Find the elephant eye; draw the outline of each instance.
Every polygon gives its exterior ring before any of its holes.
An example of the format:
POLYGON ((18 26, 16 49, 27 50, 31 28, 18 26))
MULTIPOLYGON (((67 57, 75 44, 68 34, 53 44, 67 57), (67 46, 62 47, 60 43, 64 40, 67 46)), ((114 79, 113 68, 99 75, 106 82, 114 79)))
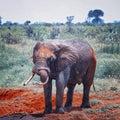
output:
POLYGON ((50 57, 46 59, 47 64, 50 65, 51 61, 52 63, 52 58, 50 57))
POLYGON ((37 61, 35 56, 33 56, 33 62, 35 65, 36 61, 37 61))
POLYGON ((51 58, 48 58, 46 60, 48 64, 51 60, 51 58))
POLYGON ((33 61, 34 65, 36 62, 36 60, 34 58, 33 61))

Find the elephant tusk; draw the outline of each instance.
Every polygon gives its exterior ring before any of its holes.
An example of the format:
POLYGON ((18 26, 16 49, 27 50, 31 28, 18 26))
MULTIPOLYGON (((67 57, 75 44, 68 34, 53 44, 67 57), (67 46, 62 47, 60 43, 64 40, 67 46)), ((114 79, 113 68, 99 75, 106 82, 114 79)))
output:
POLYGON ((33 77, 34 77, 35 73, 32 73, 28 80, 22 85, 25 86, 30 82, 33 77))

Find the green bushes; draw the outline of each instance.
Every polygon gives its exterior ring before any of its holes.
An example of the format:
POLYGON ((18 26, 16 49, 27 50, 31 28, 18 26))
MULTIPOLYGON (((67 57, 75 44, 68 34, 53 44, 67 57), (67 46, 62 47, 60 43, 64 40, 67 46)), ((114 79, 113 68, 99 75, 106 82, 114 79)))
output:
POLYGON ((13 59, 16 53, 16 50, 12 49, 11 49, 7 47, 3 44, 0 44, 0 70, 4 69, 13 65, 14 63, 13 64, 13 59))
POLYGON ((90 103, 93 107, 95 105, 102 104, 102 101, 101 101, 97 99, 92 99, 91 101, 90 99, 90 103))
MULTIPOLYGON (((101 107, 102 108, 94 109, 84 109, 82 110, 86 113, 93 114, 100 112, 108 112, 109 113, 110 110, 115 109, 119 109, 120 108, 120 104, 110 104, 106 105, 101 107)), ((112 114, 107 114, 107 115, 111 115, 112 114)), ((111 118, 111 120, 112 120, 112 119, 111 118)))
POLYGON ((108 105, 102 106, 101 109, 102 111, 106 112, 112 109, 115 109, 120 108, 120 104, 110 104, 108 105))
MULTIPOLYGON (((22 51, 26 51, 27 47, 26 46, 24 50, 24 47, 20 45, 15 47, 10 45, 9 46, 2 43, 0 43, 0 87, 13 86, 21 84, 24 79, 27 79, 27 74, 29 74, 31 69, 32 63, 33 62, 29 61, 29 57, 28 56, 30 53, 26 53, 22 51)), ((28 51, 30 52, 30 50, 28 51)))
POLYGON ((120 66, 119 55, 118 58, 114 56, 110 56, 109 58, 103 58, 103 60, 99 58, 98 57, 98 61, 96 71, 95 77, 98 78, 114 78, 119 79, 120 77, 120 66))
POLYGON ((110 78, 108 77, 115 78, 120 78, 120 62, 118 61, 108 61, 110 62, 106 62, 104 63, 103 76, 101 77, 107 77, 110 78))
POLYGON ((0 41, 1 41, 8 44, 16 44, 21 42, 24 37, 25 34, 24 31, 21 26, 2 26, 0 29, 0 41))
POLYGON ((120 54, 120 43, 114 44, 116 43, 107 43, 109 44, 105 44, 101 46, 100 51, 104 53, 109 53, 114 54, 117 53, 115 54, 120 54))
POLYGON ((55 28, 53 27, 51 32, 50 35, 50 39, 54 39, 58 36, 60 32, 59 28, 55 28))
POLYGON ((46 27, 39 25, 30 25, 32 26, 28 25, 26 26, 24 26, 25 32, 26 32, 26 36, 31 39, 38 41, 42 41, 48 38, 48 32, 46 27))
POLYGON ((119 54, 120 52, 120 38, 119 40, 120 36, 120 24, 114 25, 116 24, 109 24, 111 25, 107 25, 102 28, 102 33, 97 36, 99 37, 97 37, 99 41, 99 42, 103 44, 103 46, 101 46, 101 51, 105 53, 110 53, 114 54, 115 53, 119 54))

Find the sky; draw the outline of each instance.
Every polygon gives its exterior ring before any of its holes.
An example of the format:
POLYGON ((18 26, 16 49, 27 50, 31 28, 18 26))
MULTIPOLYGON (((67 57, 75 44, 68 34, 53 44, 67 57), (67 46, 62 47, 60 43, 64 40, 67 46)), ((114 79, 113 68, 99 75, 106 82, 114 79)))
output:
POLYGON ((65 23, 67 21, 66 17, 69 16, 74 16, 74 20, 73 21, 74 23, 79 22, 84 22, 86 19, 89 11, 92 10, 97 9, 101 9, 104 13, 104 18, 103 16, 104 22, 111 22, 116 21, 114 20, 120 21, 120 12, 119 14, 120 8, 120 0, 0 0, 0 15, 2 18, 2 22, 10 21, 15 22, 23 23, 27 20, 30 20, 32 23, 37 22, 52 22, 50 23, 57 22, 61 22, 65 23))

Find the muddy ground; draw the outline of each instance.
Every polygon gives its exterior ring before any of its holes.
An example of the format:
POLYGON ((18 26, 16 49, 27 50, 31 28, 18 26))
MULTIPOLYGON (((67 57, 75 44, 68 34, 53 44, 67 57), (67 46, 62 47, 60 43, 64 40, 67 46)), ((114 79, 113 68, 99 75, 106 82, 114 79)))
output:
MULTIPOLYGON (((81 103, 82 97, 82 93, 75 92, 73 100, 73 107, 67 110, 66 110, 65 114, 57 114, 54 112, 51 114, 45 115, 43 114, 44 108, 44 97, 43 92, 41 92, 38 88, 36 89, 35 90, 34 87, 32 89, 24 88, 14 89, 6 88, 8 89, 1 88, 0 91, 0 120, 120 120, 120 91, 116 90, 112 89, 114 90, 105 91, 93 92, 90 94, 90 98, 91 108, 87 109, 80 109, 79 107, 81 103)), ((55 94, 53 94, 52 99, 53 109, 55 109, 55 94)), ((64 102, 65 104, 66 97, 66 93, 64 96, 64 102)))

